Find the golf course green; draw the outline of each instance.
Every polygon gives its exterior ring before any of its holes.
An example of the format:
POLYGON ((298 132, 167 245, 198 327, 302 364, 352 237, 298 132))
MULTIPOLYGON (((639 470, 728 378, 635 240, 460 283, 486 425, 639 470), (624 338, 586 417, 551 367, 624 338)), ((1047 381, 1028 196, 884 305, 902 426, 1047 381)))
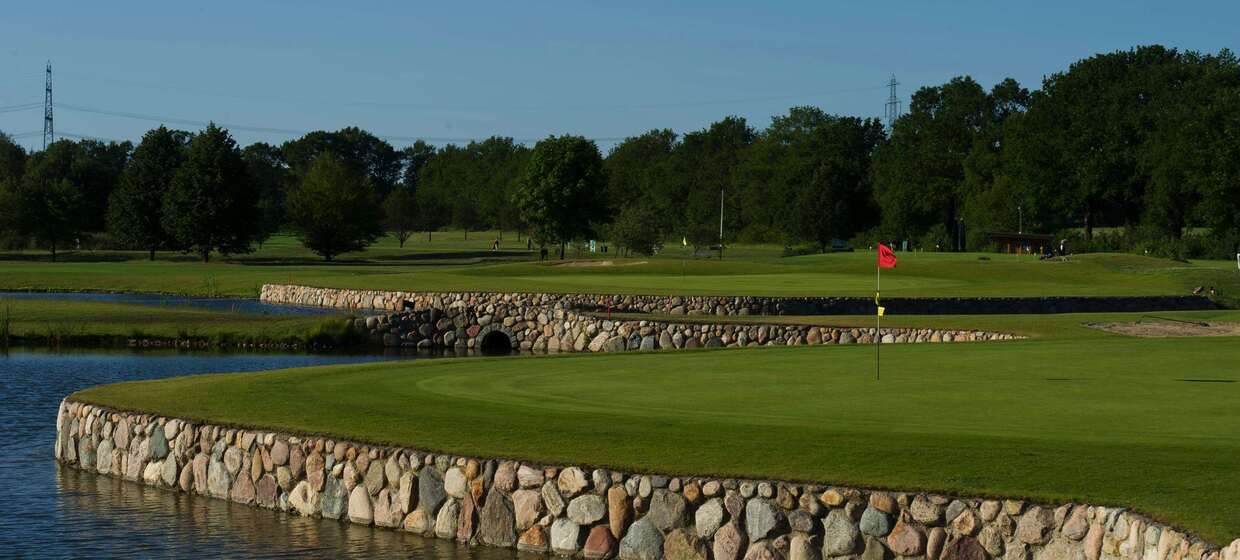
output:
MULTIPOLYGON (((882 380, 875 380, 874 347, 808 347, 459 360, 313 368, 250 374, 223 374, 100 386, 79 392, 71 398, 105 406, 215 422, 402 445, 461 454, 594 464, 639 471, 757 477, 1128 506, 1221 543, 1240 533, 1240 503, 1234 498, 1240 479, 1240 344, 1233 338, 1143 339, 1054 327, 1042 338, 1015 342, 942 345, 893 345, 883 348, 882 380)), ((1212 316, 1235 321, 1235 312, 1212 316)))
MULTIPOLYGON (((607 466, 631 471, 748 477, 1126 506, 1221 544, 1240 534, 1240 343, 1236 337, 1136 338, 1090 328, 1086 324, 1154 320, 1240 323, 1240 311, 1223 309, 1196 312, 959 316, 887 316, 884 327, 972 329, 1023 335, 1025 340, 993 343, 885 345, 881 380, 875 379, 873 346, 824 346, 417 361, 190 377, 99 386, 75 393, 73 399, 110 407, 240 426, 315 434, 467 455, 607 466)), ((257 253, 203 264, 168 253, 149 263, 140 252, 70 252, 57 264, 10 253, 0 268, 0 290, 98 290, 255 297, 264 283, 379 290, 806 296, 872 296, 875 256, 867 251, 786 257, 774 246, 738 246, 723 260, 679 254, 679 246, 650 259, 586 255, 569 261, 538 262, 509 234, 497 252, 486 251, 494 234, 454 232, 398 248, 390 238, 330 265, 318 262, 286 237, 275 237, 257 253)), ((884 297, 923 297, 1186 295, 1198 287, 1217 289, 1217 302, 1233 308, 1240 281, 1233 262, 1183 262, 1120 254, 1076 255, 1065 261, 980 253, 900 253, 898 269, 883 274, 884 297)), ((56 304, 44 308, 17 303, 11 312, 13 333, 53 327, 103 335, 136 332, 175 337, 190 331, 209 337, 298 337, 317 329, 318 318, 275 319, 107 304, 56 304)), ((647 315, 635 318, 684 321, 797 323, 869 327, 874 317, 665 317, 647 315)))

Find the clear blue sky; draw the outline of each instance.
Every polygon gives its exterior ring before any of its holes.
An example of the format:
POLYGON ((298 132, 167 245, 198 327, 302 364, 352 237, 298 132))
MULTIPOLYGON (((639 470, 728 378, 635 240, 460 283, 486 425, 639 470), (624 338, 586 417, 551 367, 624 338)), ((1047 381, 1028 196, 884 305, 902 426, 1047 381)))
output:
MULTIPOLYGON (((544 2, 530 8, 522 2, 231 2, 7 2, 0 17, 0 108, 43 100, 43 63, 53 61, 56 102, 85 108, 278 129, 289 132, 233 130, 239 143, 285 141, 295 131, 356 125, 381 135, 463 141, 498 134, 525 140, 569 132, 599 139, 605 150, 618 138, 665 126, 680 132, 699 129, 724 116, 739 115, 760 127, 792 105, 813 104, 833 113, 881 116, 890 74, 898 76, 903 102, 917 86, 938 84, 967 73, 987 87, 1009 75, 1032 89, 1047 75, 1091 54, 1151 43, 1210 52, 1237 47, 1239 2, 1048 1, 1038 2, 693 2, 544 2)), ((118 139, 135 139, 159 123, 61 108, 56 113, 56 131, 118 139)), ((0 130, 13 134, 42 130, 41 109, 0 113, 0 130)), ((40 135, 23 138, 27 147, 39 146, 40 135)))

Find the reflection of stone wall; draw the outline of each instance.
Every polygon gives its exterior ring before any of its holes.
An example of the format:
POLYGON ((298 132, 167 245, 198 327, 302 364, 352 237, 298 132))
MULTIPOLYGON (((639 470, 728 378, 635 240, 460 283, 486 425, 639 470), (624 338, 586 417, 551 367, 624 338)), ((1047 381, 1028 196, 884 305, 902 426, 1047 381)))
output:
MULTIPOLYGON (((840 314, 865 315, 874 313, 873 299, 865 297, 678 296, 469 292, 413 292, 339 289, 289 285, 264 284, 259 298, 266 302, 358 309, 401 310, 405 301, 413 303, 415 309, 440 308, 456 305, 475 307, 486 305, 555 306, 585 311, 606 311, 698 315, 824 315, 840 314)), ((892 314, 1010 314, 1088 312, 1131 312, 1212 309, 1216 306, 1207 298, 1199 296, 1132 296, 1128 297, 1024 297, 1002 298, 884 298, 884 305, 892 314)))
POLYGON ((1240 560, 1240 539, 1222 552, 1187 534, 1121 509, 1077 504, 1049 505, 784 482, 634 474, 575 466, 551 466, 519 461, 472 458, 188 422, 64 401, 57 416, 56 458, 64 464, 179 492, 189 492, 294 514, 377 526, 470 543, 593 558, 807 559, 830 558, 1029 559, 1166 558, 1240 560))

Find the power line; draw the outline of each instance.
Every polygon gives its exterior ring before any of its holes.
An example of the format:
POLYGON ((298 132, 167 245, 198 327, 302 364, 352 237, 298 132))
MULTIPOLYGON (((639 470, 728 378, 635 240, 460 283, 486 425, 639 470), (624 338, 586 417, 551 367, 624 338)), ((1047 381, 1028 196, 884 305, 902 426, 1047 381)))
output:
POLYGON ((33 102, 3 106, 0 106, 0 112, 14 110, 24 110, 31 107, 37 107, 43 105, 42 101, 37 102, 33 102))
MULTIPOLYGON (((204 127, 214 121, 207 121, 103 109, 61 103, 57 103, 56 107, 66 110, 138 120, 200 127, 204 127)), ((231 130, 239 131, 300 136, 313 132, 312 130, 275 128, 233 123, 214 122, 218 126, 231 130)), ((437 143, 478 141, 481 137, 442 137, 401 135, 374 133, 376 137, 389 141, 410 142, 420 140, 437 143)), ((597 137, 590 139, 599 142, 617 142, 625 139, 620 137, 597 137)), ((542 138, 513 138, 515 142, 526 143, 536 142, 542 138)))
POLYGON ((398 107, 427 110, 471 111, 484 110, 528 111, 551 110, 559 111, 572 110, 632 110, 710 106, 810 98, 831 95, 868 92, 887 88, 887 84, 861 87, 825 90, 802 93, 672 102, 659 102, 639 104, 601 105, 566 105, 538 106, 530 105, 502 106, 494 104, 476 105, 451 105, 411 102, 396 102, 365 100, 334 100, 261 95, 246 95, 173 85, 121 80, 91 76, 84 74, 70 74, 71 78, 76 77, 98 82, 166 91, 175 91, 243 100, 253 100, 306 103, 351 107, 398 107))
MULTIPOLYGON (((53 142, 52 113, 53 107, 71 111, 165 124, 195 127, 204 127, 213 122, 218 126, 234 131, 293 136, 302 136, 314 131, 236 123, 230 123, 175 117, 51 102, 51 70, 49 61, 46 71, 45 96, 45 143, 53 142)), ((864 92, 891 87, 891 97, 888 102, 888 124, 894 123, 893 112, 897 118, 900 111, 899 102, 895 95, 895 76, 886 85, 828 90, 803 94, 761 96, 725 99, 613 106, 605 108, 609 110, 667 108, 720 105, 793 99, 859 92, 864 92)), ((484 137, 440 137, 374 133, 376 137, 392 142, 414 142, 419 140, 434 143, 458 143, 478 141, 484 137)), ((431 108, 435 106, 421 104, 368 102, 345 102, 349 105, 404 106, 431 108)), ((30 110, 39 107, 38 103, 0 107, 0 113, 30 110)), ((101 80, 153 88, 193 91, 192 89, 112 80, 101 80)), ((622 142, 628 137, 595 137, 589 139, 602 144, 622 142)), ((532 138, 511 138, 515 142, 526 144, 535 143, 545 137, 532 138)), ((246 97, 209 92, 211 94, 239 98, 246 97)), ((468 107, 459 106, 452 109, 463 109, 468 107)))
POLYGON ((89 135, 79 134, 71 132, 67 132, 62 130, 63 131, 57 132, 58 136, 82 140, 93 140, 105 142, 111 142, 120 143, 125 141, 119 139, 89 135))

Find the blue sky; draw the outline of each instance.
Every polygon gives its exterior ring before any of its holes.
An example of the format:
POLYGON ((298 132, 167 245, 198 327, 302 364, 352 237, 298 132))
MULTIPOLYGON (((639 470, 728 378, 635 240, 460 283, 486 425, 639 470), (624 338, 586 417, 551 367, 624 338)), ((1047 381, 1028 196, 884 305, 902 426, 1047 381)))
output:
MULTIPOLYGON (((70 134, 134 140, 158 122, 81 111, 85 109, 243 125, 272 131, 233 129, 239 143, 284 141, 299 131, 357 125, 406 145, 414 137, 463 142, 496 134, 532 141, 550 134, 575 133, 598 139, 605 150, 617 139, 655 128, 692 131, 733 113, 760 127, 792 105, 817 105, 832 113, 881 116, 889 75, 898 77, 904 103, 915 88, 967 73, 987 87, 1009 75, 1034 88, 1044 76, 1090 54, 1152 43, 1210 52, 1236 47, 1240 2, 915 2, 530 2, 270 2, 208 2, 28 2, 6 5, 0 18, 0 108, 42 101, 43 63, 53 61, 56 102, 68 105, 56 111, 56 129, 70 134)), ((13 134, 42 130, 41 109, 0 112, 0 130, 13 134)), ((21 139, 28 148, 39 145, 40 135, 21 139)))

